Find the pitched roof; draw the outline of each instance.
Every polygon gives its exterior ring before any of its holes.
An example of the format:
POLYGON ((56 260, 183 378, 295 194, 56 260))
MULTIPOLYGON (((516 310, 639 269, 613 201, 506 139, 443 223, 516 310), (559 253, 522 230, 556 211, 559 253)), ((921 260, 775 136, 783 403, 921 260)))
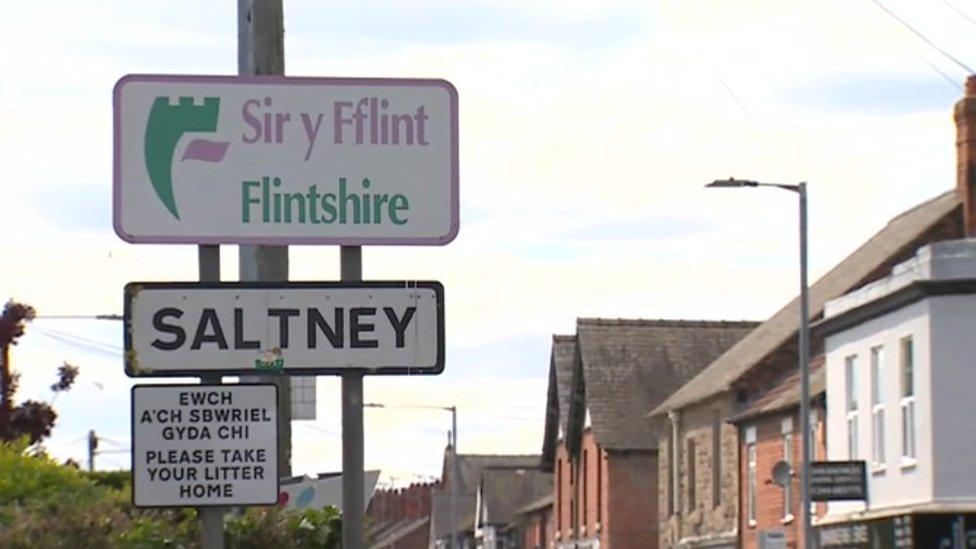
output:
POLYGON ((545 427, 542 455, 542 466, 548 470, 552 468, 555 451, 555 443, 561 430, 564 434, 567 428, 569 405, 576 339, 575 335, 553 335, 550 362, 545 427))
MULTIPOLYGON (((432 493, 432 510, 430 522, 431 541, 448 537, 451 531, 451 499, 449 491, 440 493, 432 493)), ((473 531, 476 501, 476 495, 472 494, 458 494, 458 531, 473 531)))
MULTIPOLYGON (((538 468, 540 464, 540 455, 498 455, 476 454, 458 454, 458 462, 460 471, 458 489, 459 510, 458 515, 459 529, 465 530, 473 528, 476 494, 484 469, 515 468, 531 469, 538 468)), ((446 451, 444 457, 443 477, 447 481, 441 484, 442 488, 432 491, 431 530, 437 539, 449 534, 450 530, 450 483, 454 481, 451 453, 446 451)))
MULTIPOLYGON (((540 463, 540 455, 496 455, 458 454, 460 473, 459 493, 473 494, 478 490, 482 472, 488 468, 537 468, 540 463)), ((448 471, 448 484, 444 486, 444 491, 449 491, 449 484, 453 479, 452 471, 448 471)))
MULTIPOLYGON (((759 417, 796 408, 801 400, 800 375, 798 370, 794 370, 777 384, 765 392, 728 420, 733 423, 739 423, 759 417)), ((811 362, 810 379, 810 392, 811 400, 825 393, 826 387, 826 369, 823 367, 824 363, 823 354, 818 359, 811 362)))
MULTIPOLYGON (((929 230, 958 213, 959 199, 954 191, 948 191, 909 210, 890 220, 887 225, 818 280, 810 289, 809 308, 811 319, 820 315, 825 303, 883 274, 879 269, 885 269, 890 262, 914 252, 914 246, 929 230)), ((794 338, 799 326, 799 298, 795 298, 762 324, 719 357, 704 370, 653 410, 650 415, 654 416, 678 409, 731 389, 732 384, 763 359, 794 338)))
MULTIPOLYGON (((597 443, 608 449, 653 449, 657 447, 657 424, 644 418, 645 414, 756 326, 755 322, 666 320, 617 320, 582 318, 577 320, 577 338, 585 404, 590 413, 591 426, 597 443)), ((586 413, 578 409, 571 413, 577 422, 586 413)), ((579 405, 574 398, 570 406, 579 405)))
POLYGON ((515 510, 516 515, 525 515, 553 507, 553 501, 554 501, 551 489, 548 494, 528 503, 515 510))
POLYGON ((400 541, 417 531, 425 528, 429 529, 430 517, 423 517, 415 519, 406 519, 387 525, 381 530, 369 533, 372 540, 370 545, 370 549, 385 549, 396 547, 396 542, 400 541))
POLYGON ((507 525, 512 523, 518 510, 546 495, 551 496, 553 489, 552 473, 544 472, 537 469, 526 469, 516 468, 490 469, 483 470, 480 491, 487 524, 507 525))

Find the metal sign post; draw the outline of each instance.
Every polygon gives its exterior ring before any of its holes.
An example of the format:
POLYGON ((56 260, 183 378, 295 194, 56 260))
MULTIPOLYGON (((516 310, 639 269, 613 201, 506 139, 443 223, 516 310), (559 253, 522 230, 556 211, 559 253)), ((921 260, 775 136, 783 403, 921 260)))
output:
MULTIPOLYGON (((364 467, 363 389, 363 371, 351 371, 342 375, 342 453, 343 475, 343 547, 347 549, 359 549, 364 547, 364 494, 363 489, 364 467)), ((346 282, 358 282, 362 280, 362 248, 358 246, 342 246, 340 250, 341 281, 346 282)))
MULTIPOLYGON (((459 225, 458 91, 448 81, 433 79, 345 78, 284 78, 283 0, 238 0, 238 76, 132 75, 120 78, 113 92, 113 226, 121 239, 134 243, 198 244, 200 284, 179 286, 183 301, 159 309, 174 295, 155 285, 155 297, 135 300, 134 284, 126 289, 126 373, 132 376, 199 376, 203 385, 219 386, 223 375, 240 375, 244 381, 277 385, 277 479, 291 475, 290 375, 342 375, 344 547, 358 549, 364 545, 363 379, 366 374, 439 374, 444 366, 443 288, 437 283, 362 283, 361 245, 444 245, 455 239, 459 225), (293 301, 302 288, 287 284, 289 244, 340 245, 343 292, 336 293, 310 282, 317 294, 336 298, 331 306, 319 304, 307 293, 293 301), (238 305, 226 303, 220 282, 220 244, 239 244, 238 305), (263 292, 279 291, 277 307, 264 296, 263 322, 257 314, 263 292)), ((219 507, 200 508, 203 548, 223 548, 223 513, 219 507)))

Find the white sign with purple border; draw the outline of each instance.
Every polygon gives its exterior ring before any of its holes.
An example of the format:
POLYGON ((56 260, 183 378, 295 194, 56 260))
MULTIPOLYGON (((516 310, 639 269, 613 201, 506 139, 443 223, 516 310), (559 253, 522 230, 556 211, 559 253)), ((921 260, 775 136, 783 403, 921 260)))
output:
POLYGON ((114 88, 114 230, 124 240, 136 243, 249 244, 442 245, 452 241, 458 230, 458 101, 456 89, 445 80, 126 75, 114 88))

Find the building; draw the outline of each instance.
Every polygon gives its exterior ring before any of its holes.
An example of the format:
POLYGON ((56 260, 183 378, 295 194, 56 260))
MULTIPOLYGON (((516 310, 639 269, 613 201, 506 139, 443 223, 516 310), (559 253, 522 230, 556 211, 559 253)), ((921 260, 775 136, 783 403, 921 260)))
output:
POLYGON ((450 446, 444 452, 441 482, 431 493, 431 514, 429 540, 429 547, 433 549, 445 549, 450 547, 451 526, 451 483, 458 482, 457 537, 459 542, 458 549, 472 549, 478 546, 475 537, 475 525, 477 494, 483 471, 487 469, 511 468, 516 469, 539 469, 540 455, 495 455, 459 454, 457 467, 455 469, 450 446))
MULTIPOLYGON (((730 421, 738 429, 740 444, 738 475, 740 480, 740 492, 739 546, 743 548, 799 548, 799 531, 802 527, 800 473, 801 469, 800 374, 795 366, 791 374, 747 403, 730 421), (779 462, 787 462, 791 472, 788 483, 779 485, 772 472, 779 462)), ((825 373, 822 355, 811 363, 811 398, 810 418, 814 445, 814 459, 826 459, 826 440, 824 428, 825 408, 825 373)), ((824 510, 822 505, 812 510, 816 514, 824 510)))
MULTIPOLYGON (((753 425, 738 420, 738 428, 726 422, 761 404, 768 391, 782 389, 798 368, 796 341, 799 328, 799 302, 798 297, 779 310, 651 412, 651 418, 668 418, 670 428, 661 432, 659 474, 665 480, 660 500, 661 547, 754 547, 759 538, 759 518, 783 512, 782 488, 760 482, 754 510, 739 503, 752 500, 752 495, 740 491, 740 456, 748 461, 752 443, 753 425)), ((961 236, 963 219, 958 195, 950 191, 923 203, 892 219, 886 226, 811 286, 809 308, 811 319, 820 318, 826 302, 880 278, 897 263, 911 256, 921 244, 961 236)), ((823 353, 822 336, 811 337, 811 358, 823 353)), ((797 520, 783 522, 788 539, 797 540, 797 520)), ((792 429, 799 433, 799 417, 794 417, 792 429)), ((780 435, 788 427, 780 423, 780 435)), ((797 483, 790 489, 800 491, 797 483)))
POLYGON ((828 303, 820 328, 826 339, 828 460, 834 461, 861 460, 866 462, 867 501, 833 501, 819 531, 823 547, 877 547, 960 548, 976 546, 976 476, 971 465, 976 461, 976 443, 970 421, 976 416, 976 377, 972 357, 976 355, 976 338, 971 337, 976 320, 976 238, 933 243, 921 248, 913 259, 897 265, 889 276, 828 303))
POLYGON ((522 508, 543 498, 551 498, 553 485, 552 474, 535 467, 530 469, 510 468, 486 468, 482 472, 476 499, 476 509, 475 540, 479 549, 521 549, 524 537, 523 526, 518 513, 522 508))
POLYGON ((540 498, 515 511, 521 534, 521 549, 548 549, 551 545, 554 533, 552 486, 550 482, 548 495, 540 498))
POLYGON ((429 544, 428 536, 431 511, 431 492, 437 485, 433 483, 415 483, 405 488, 393 489, 381 489, 375 491, 367 509, 367 538, 372 549, 426 549, 429 544))
POLYGON ((543 458, 543 467, 554 471, 553 507, 554 523, 552 546, 559 548, 652 548, 657 546, 657 455, 659 422, 644 419, 645 413, 756 326, 752 322, 578 319, 575 336, 553 336, 543 458))

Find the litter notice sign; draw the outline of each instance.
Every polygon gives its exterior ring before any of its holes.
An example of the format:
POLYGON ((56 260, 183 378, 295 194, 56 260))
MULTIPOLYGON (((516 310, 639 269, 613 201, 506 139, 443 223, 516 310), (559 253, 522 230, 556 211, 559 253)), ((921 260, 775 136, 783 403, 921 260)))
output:
POLYGON ((139 385, 132 388, 132 440, 133 504, 137 507, 205 506, 216 505, 271 505, 277 502, 279 487, 277 471, 277 390, 273 384, 236 385, 139 385))

